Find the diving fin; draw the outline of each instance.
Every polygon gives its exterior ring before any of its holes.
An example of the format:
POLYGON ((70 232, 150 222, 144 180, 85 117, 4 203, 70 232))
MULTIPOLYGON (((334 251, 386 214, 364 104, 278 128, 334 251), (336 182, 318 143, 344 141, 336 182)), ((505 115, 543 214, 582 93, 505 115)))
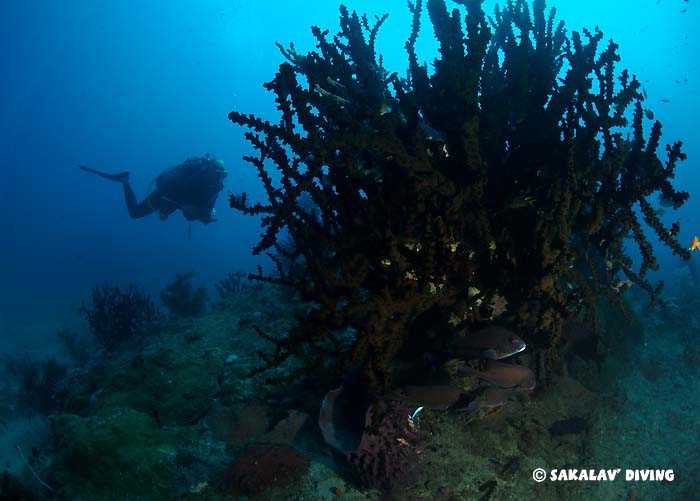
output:
POLYGON ((83 165, 78 164, 78 167, 82 170, 86 172, 92 173, 109 180, 125 183, 129 182, 130 173, 127 171, 113 174, 107 173, 93 169, 83 165))

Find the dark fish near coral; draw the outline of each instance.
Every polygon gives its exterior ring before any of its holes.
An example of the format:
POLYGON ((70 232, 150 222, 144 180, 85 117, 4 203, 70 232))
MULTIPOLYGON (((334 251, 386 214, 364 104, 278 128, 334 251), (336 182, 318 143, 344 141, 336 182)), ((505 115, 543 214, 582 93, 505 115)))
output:
POLYGON ((691 246, 689 249, 691 252, 695 250, 700 250, 700 239, 697 237, 699 236, 694 236, 693 240, 692 241, 691 246))
POLYGON ((455 347, 457 354, 469 357, 475 356, 482 358, 493 360, 497 360, 505 358, 523 351, 527 345, 518 335, 507 329, 496 326, 490 326, 471 333, 467 333, 459 336, 455 343, 455 347))
POLYGON ((484 392, 469 403, 466 408, 460 410, 470 413, 475 413, 481 411, 485 411, 504 406, 516 393, 516 389, 509 389, 495 388, 487 388, 484 392))
POLYGON ((497 362, 489 360, 486 367, 483 371, 475 371, 477 377, 494 385, 504 389, 516 389, 531 390, 535 388, 536 382, 535 374, 528 368, 524 366, 497 362))
POLYGON ((645 108, 644 113, 647 119, 652 120, 654 119, 654 113, 650 109, 646 109, 645 108))
POLYGON ((504 475, 509 476, 515 475, 521 467, 521 459, 517 456, 513 456, 504 464, 499 473, 499 475, 504 476, 504 475))
POLYGON ((498 484, 494 479, 490 481, 486 482, 479 487, 479 491, 484 493, 479 499, 479 501, 488 501, 495 490, 498 484))
POLYGON ((565 419, 554 422, 549 428, 550 435, 554 437, 571 434, 579 434, 587 431, 589 427, 588 422, 585 418, 579 417, 573 417, 571 418, 565 419))
POLYGON ((510 200, 506 205, 506 209, 516 209, 528 207, 532 207, 536 202, 535 198, 531 196, 521 195, 522 196, 517 196, 510 200))
POLYGON ((322 402, 319 414, 318 424, 325 442, 341 452, 349 452, 354 450, 359 446, 362 436, 362 431, 366 423, 366 412, 369 402, 359 386, 346 382, 346 384, 328 392, 322 402))
POLYGON ((599 338, 596 334, 595 329, 588 323, 578 320, 566 320, 562 329, 562 352, 567 359, 574 357, 578 357, 596 363, 599 371, 601 368, 602 358, 599 352, 599 338))
POLYGON ((447 410, 461 398, 464 392, 461 388, 447 384, 441 385, 410 385, 399 388, 392 394, 392 398, 400 400, 406 404, 416 406, 421 406, 433 410, 447 410))
POLYGON ((674 206, 674 202, 672 198, 665 196, 663 193, 659 195, 659 203, 661 207, 669 208, 674 206))

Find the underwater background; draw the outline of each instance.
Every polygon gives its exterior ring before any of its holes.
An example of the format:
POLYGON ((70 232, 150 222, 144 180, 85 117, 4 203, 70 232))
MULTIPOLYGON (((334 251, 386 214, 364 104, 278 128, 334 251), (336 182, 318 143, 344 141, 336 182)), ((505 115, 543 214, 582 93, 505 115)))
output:
MULTIPOLYGON (((275 42, 304 54, 317 48, 309 26, 338 31, 338 3, 331 1, 286 2, 194 1, 29 1, 4 4, 0 22, 0 163, 2 171, 0 209, 4 215, 0 299, 0 355, 4 360, 0 385, 0 462, 3 499, 310 499, 403 499, 695 499, 700 485, 700 358, 695 337, 700 324, 694 302, 698 285, 686 262, 662 244, 644 223, 660 267, 646 278, 666 282, 661 297, 674 305, 648 310, 649 297, 631 287, 623 296, 637 324, 610 314, 601 321, 619 338, 597 362, 599 371, 580 369, 589 379, 563 374, 542 393, 509 406, 526 409, 475 420, 426 407, 421 425, 429 436, 417 466, 419 481, 389 489, 368 487, 338 467, 317 429, 318 411, 326 391, 338 387, 339 379, 319 377, 309 388, 247 375, 266 348, 257 329, 284 334, 306 310, 302 300, 267 283, 248 282, 244 275, 277 269, 268 257, 251 253, 261 233, 261 215, 248 216, 230 207, 229 196, 245 192, 253 202, 267 197, 256 170, 240 158, 254 153, 243 129, 226 117, 233 110, 277 123, 280 115, 272 94, 263 88, 286 59, 275 42), (208 154, 223 161, 228 174, 216 203, 216 223, 189 222, 178 212, 164 221, 155 215, 137 220, 128 217, 121 186, 80 171, 78 164, 109 172, 127 171, 140 201, 159 173, 188 159, 208 154), (122 289, 134 283, 169 316, 151 330, 145 343, 104 350, 91 331, 85 312, 93 307, 93 288, 103 283, 122 289), (675 480, 660 482, 534 482, 529 474, 536 468, 638 468, 675 469, 675 480), (287 458, 289 484, 261 478, 253 488, 231 464, 255 453, 287 458), (197 288, 206 288, 206 306, 189 316, 162 304, 161 293, 172 283, 197 297, 197 288), (114 418, 113 435, 99 436, 99 423, 114 418), (264 444, 281 450, 252 451, 250 444, 264 444), (147 456, 163 450, 168 461, 147 456), (229 278, 227 295, 216 288, 238 271, 229 278), (273 491, 257 488, 269 481, 273 491), (117 458, 98 465, 110 453, 117 458)), ((620 46, 616 71, 626 68, 638 79, 645 94, 644 108, 663 124, 661 147, 680 139, 688 158, 677 166, 673 187, 691 193, 687 202, 675 211, 649 196, 664 226, 680 220, 679 244, 689 249, 697 233, 700 187, 698 133, 700 78, 700 9, 694 0, 548 1, 569 32, 597 26, 620 46)), ((347 8, 373 17, 389 13, 377 36, 376 48, 389 72, 405 75, 409 65, 404 46, 411 33, 412 14, 404 1, 347 0, 347 8)), ((438 57, 438 46, 425 8, 416 50, 420 62, 438 57)), ((635 245, 627 246, 636 267, 642 259, 635 245)), ((496 3, 487 0, 482 7, 490 16, 496 3)))

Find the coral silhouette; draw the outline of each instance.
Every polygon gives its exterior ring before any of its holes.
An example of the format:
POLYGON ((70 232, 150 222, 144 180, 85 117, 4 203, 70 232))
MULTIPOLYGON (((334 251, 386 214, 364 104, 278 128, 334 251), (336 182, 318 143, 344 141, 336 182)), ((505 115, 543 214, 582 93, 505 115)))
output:
POLYGON ((161 300, 173 315, 184 317, 194 317, 201 316, 206 312, 207 292, 205 288, 193 289, 191 281, 195 273, 191 273, 177 274, 175 282, 169 284, 161 294, 161 300))
POLYGON ((144 333, 158 318, 158 309, 147 294, 143 290, 131 284, 123 291, 117 286, 105 284, 93 287, 90 306, 83 305, 79 310, 86 316, 90 330, 99 344, 108 350, 112 350, 120 344, 144 333))
POLYGON ((408 2, 414 18, 407 46, 409 69, 406 79, 386 69, 374 45, 385 15, 372 24, 366 17, 340 7, 340 32, 331 38, 326 30, 311 28, 319 49, 304 55, 278 44, 286 59, 266 88, 273 93, 281 117, 277 124, 233 110, 229 120, 247 128, 246 137, 258 154, 243 157, 256 169, 268 200, 251 202, 245 193, 230 197, 230 206, 246 214, 261 216, 264 231, 253 253, 267 252, 276 265, 275 274, 254 273, 253 279, 289 285, 314 306, 295 330, 282 340, 260 333, 277 346, 258 370, 273 369, 291 357, 302 359, 304 367, 283 376, 294 380, 331 359, 339 371, 360 366, 377 394, 391 389, 392 364, 401 348, 414 343, 448 344, 455 327, 471 332, 492 316, 492 305, 509 305, 498 321, 532 339, 534 348, 547 349, 553 366, 564 320, 578 315, 595 324, 598 297, 620 304, 620 296, 630 284, 638 284, 656 302, 663 283, 651 285, 645 274, 659 267, 642 225, 647 224, 674 253, 688 260, 689 252, 678 243, 679 222, 666 229, 652 208, 648 197, 660 192, 677 210, 689 196, 671 185, 677 163, 685 158, 680 141, 666 146, 664 159, 659 156, 661 122, 646 123, 640 82, 625 70, 618 71, 618 46, 597 29, 567 32, 543 0, 507 2, 488 19, 479 0, 461 0, 449 11, 444 0, 428 0, 425 5, 440 48, 431 70, 419 62, 415 47, 424 3, 408 2), (643 259, 637 270, 622 246, 627 236, 635 240, 643 259), (357 334, 349 349, 344 349, 338 333, 350 328, 357 334), (277 242, 282 229, 290 235, 294 255, 277 242), (433 339, 425 339, 423 325, 439 325, 433 339))

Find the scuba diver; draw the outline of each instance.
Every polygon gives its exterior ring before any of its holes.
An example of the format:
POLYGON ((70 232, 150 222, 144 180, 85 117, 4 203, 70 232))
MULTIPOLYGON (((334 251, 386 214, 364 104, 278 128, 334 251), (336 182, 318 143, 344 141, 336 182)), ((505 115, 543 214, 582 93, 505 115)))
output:
POLYGON ((122 183, 126 205, 130 216, 134 218, 141 218, 157 211, 162 221, 179 209, 190 223, 198 220, 206 224, 216 221, 214 205, 219 192, 223 189, 222 179, 228 175, 223 166, 223 161, 214 159, 207 154, 203 157, 191 158, 161 173, 155 180, 155 188, 148 194, 144 200, 139 203, 129 181, 129 171, 112 174, 96 170, 82 165, 77 165, 81 170, 98 175, 104 178, 122 183))

